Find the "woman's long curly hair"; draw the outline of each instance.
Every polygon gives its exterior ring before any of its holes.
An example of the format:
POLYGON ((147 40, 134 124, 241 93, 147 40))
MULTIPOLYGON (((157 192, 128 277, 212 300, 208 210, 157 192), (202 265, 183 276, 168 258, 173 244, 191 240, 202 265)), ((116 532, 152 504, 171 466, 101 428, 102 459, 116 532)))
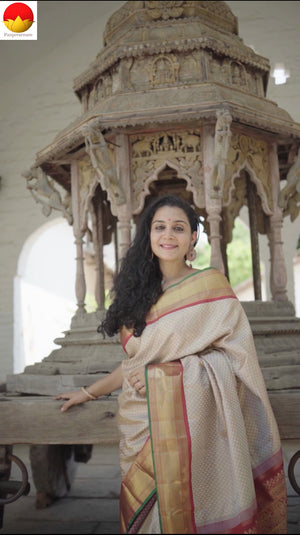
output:
POLYGON ((131 245, 121 263, 120 270, 115 276, 112 291, 113 301, 107 311, 105 318, 96 330, 104 335, 112 336, 118 332, 123 325, 133 330, 134 336, 139 337, 142 333, 146 325, 146 316, 152 305, 156 303, 162 292, 162 275, 157 257, 152 254, 150 239, 151 224, 156 211, 163 206, 177 207, 183 210, 187 216, 191 227, 191 232, 199 230, 199 222, 196 214, 191 206, 184 199, 171 195, 166 195, 157 199, 145 209, 138 224, 135 237, 131 245))

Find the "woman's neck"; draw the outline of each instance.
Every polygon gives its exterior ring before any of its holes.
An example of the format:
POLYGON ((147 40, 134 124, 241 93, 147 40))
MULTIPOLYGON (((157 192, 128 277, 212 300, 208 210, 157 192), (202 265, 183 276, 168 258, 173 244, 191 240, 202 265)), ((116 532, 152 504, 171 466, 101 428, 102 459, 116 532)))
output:
POLYGON ((171 284, 177 282, 186 276, 191 273, 192 267, 187 265, 186 263, 178 265, 174 265, 173 262, 170 266, 167 262, 160 265, 162 276, 162 285, 164 289, 171 284))

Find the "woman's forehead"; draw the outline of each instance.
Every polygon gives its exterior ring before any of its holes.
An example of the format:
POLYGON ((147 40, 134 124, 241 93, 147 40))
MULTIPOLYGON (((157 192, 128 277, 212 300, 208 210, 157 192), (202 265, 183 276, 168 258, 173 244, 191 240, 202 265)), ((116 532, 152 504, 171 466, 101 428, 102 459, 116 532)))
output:
POLYGON ((182 221, 189 222, 188 218, 184 211, 180 208, 175 206, 163 206, 159 208, 158 208, 153 217, 153 221, 157 220, 170 221, 182 221))

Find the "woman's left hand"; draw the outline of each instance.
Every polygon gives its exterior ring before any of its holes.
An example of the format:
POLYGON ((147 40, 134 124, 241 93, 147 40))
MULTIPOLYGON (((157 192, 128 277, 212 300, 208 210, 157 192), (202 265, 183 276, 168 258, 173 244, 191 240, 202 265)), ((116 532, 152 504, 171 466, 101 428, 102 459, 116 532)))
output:
POLYGON ((130 372, 128 379, 130 384, 140 395, 144 395, 146 394, 145 375, 145 368, 146 367, 142 366, 130 372))

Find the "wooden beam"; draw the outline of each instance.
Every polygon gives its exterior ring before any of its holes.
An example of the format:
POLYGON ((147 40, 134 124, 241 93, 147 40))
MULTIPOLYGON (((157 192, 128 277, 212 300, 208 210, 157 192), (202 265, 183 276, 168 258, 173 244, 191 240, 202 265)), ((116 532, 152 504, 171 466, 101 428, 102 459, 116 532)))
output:
MULTIPOLYGON (((63 402, 47 396, 11 396, 3 394, 0 397, 0 445, 23 444, 99 444, 118 443, 119 435, 117 424, 117 416, 118 406, 117 395, 107 397, 72 407, 67 412, 61 413, 60 408, 63 402)), ((293 390, 275 390, 268 392, 270 400, 279 429, 281 439, 300 439, 300 389, 293 390)))
POLYGON ((281 439, 300 439, 300 413, 299 409, 300 403, 300 388, 287 390, 278 390, 268 391, 268 393, 271 404, 278 426, 281 439))
POLYGON ((8 397, 0 396, 0 445, 15 444, 104 444, 118 442, 119 437, 116 419, 118 407, 117 396, 111 396, 71 407, 67 412, 61 412, 60 408, 63 402, 47 396, 24 396, 8 397))

